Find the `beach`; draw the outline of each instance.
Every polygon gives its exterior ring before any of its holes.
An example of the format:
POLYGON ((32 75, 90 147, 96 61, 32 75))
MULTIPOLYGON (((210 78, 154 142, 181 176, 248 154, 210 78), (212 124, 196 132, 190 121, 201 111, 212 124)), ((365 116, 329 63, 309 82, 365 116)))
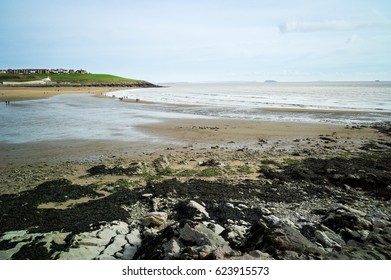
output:
MULTIPOLYGON (((0 202, 2 209, 0 240, 0 259, 284 259, 390 259, 391 230, 390 201, 390 142, 389 124, 366 125, 252 120, 229 118, 214 118, 164 118, 158 122, 136 123, 133 127, 147 137, 132 141, 101 139, 70 139, 14 143, 2 142, 0 160, 0 202), (15 204, 23 206, 16 209, 15 204)), ((15 101, 44 98, 62 93, 86 93, 104 96, 108 88, 61 88, 8 89, 0 88, 0 101, 15 101)), ((312 107, 303 113, 314 113, 312 107)), ((149 106, 138 103, 133 106, 149 106)))
POLYGON ((119 90, 121 88, 96 87, 33 87, 6 87, 2 86, 0 89, 0 102, 11 101, 15 101, 28 100, 40 98, 46 98, 60 94, 73 94, 77 93, 86 94, 95 94, 97 97, 104 96, 103 93, 107 93, 111 91, 119 90))

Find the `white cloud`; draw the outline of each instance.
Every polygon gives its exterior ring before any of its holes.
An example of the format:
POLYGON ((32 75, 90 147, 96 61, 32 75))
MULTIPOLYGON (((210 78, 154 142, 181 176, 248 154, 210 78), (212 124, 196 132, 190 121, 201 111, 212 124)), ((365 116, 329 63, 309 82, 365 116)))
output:
POLYGON ((358 29, 367 26, 367 24, 362 22, 355 22, 343 20, 325 20, 323 21, 289 21, 279 25, 280 32, 284 33, 297 32, 309 32, 330 31, 342 31, 358 29))

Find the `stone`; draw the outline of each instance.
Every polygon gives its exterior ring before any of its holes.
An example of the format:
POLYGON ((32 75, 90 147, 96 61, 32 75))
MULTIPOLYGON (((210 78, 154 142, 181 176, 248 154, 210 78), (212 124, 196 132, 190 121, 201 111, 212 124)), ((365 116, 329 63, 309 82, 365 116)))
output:
POLYGON ((61 252, 57 255, 59 259, 73 259, 77 260, 90 259, 115 259, 116 253, 120 253, 128 242, 125 235, 129 232, 129 226, 127 223, 120 221, 113 221, 113 222, 102 226, 99 230, 80 233, 74 236, 69 247, 70 247, 68 251, 61 252))
POLYGON ((109 241, 112 240, 110 239, 117 235, 117 233, 115 229, 107 227, 104 228, 97 232, 96 236, 101 239, 109 241))
POLYGON ((203 222, 203 224, 213 231, 214 231, 215 234, 219 235, 226 229, 220 225, 216 223, 207 222, 203 222))
POLYGON ((233 257, 237 257, 241 255, 242 254, 238 251, 233 250, 228 244, 224 244, 224 245, 219 246, 214 250, 212 254, 214 259, 220 260, 229 259, 233 257))
POLYGON ((264 207, 261 207, 260 209, 264 216, 265 215, 271 215, 272 213, 270 210, 264 207))
POLYGON ((353 208, 347 207, 341 207, 335 210, 332 210, 324 220, 323 218, 323 224, 337 232, 344 228, 348 228, 353 230, 362 229, 371 229, 373 224, 362 216, 366 214, 357 210, 352 211, 346 211, 353 208))
POLYGON ((125 236, 125 237, 128 243, 132 246, 138 246, 140 245, 142 240, 141 239, 140 233, 139 229, 135 229, 125 236))
POLYGON ((386 220, 390 218, 389 217, 387 214, 380 210, 376 209, 370 209, 368 212, 368 216, 382 219, 386 220))
POLYGON ((209 214, 206 210, 206 208, 197 202, 193 200, 190 200, 188 204, 188 206, 195 209, 202 214, 207 218, 210 218, 209 214))
POLYGON ((366 230, 360 230, 356 231, 361 235, 361 240, 365 241, 368 237, 370 233, 370 231, 366 230))
POLYGON ((318 230, 315 231, 315 236, 317 240, 321 242, 321 243, 327 247, 333 247, 331 248, 337 247, 341 247, 340 244, 339 244, 327 236, 326 233, 318 230))
POLYGON ((153 165, 158 172, 160 172, 170 167, 170 163, 166 156, 163 155, 153 161, 153 165))
POLYGON ((342 237, 327 227, 323 225, 321 225, 320 228, 326 236, 334 242, 335 242, 341 246, 345 246, 346 244, 342 237))
POLYGON ((304 236, 296 229, 288 225, 283 224, 283 225, 271 229, 268 233, 264 235, 262 242, 264 248, 266 252, 278 250, 285 251, 294 251, 300 254, 305 253, 311 253, 320 254, 325 251, 310 241, 304 236))
POLYGON ((262 243, 264 235, 269 231, 270 231, 270 228, 263 222, 262 221, 254 223, 248 231, 244 239, 242 240, 240 246, 239 244, 239 249, 242 251, 247 251, 258 250, 262 249, 262 243))
POLYGON ((229 226, 228 230, 230 230, 228 234, 228 238, 231 240, 242 240, 244 237, 246 233, 247 229, 247 227, 236 225, 232 225, 230 226, 229 226))
POLYGON ((89 233, 84 233, 74 237, 74 242, 73 240, 72 246, 76 247, 79 246, 79 247, 82 246, 105 246, 110 242, 111 238, 109 239, 104 239, 94 236, 93 234, 89 235, 87 234, 89 233))
POLYGON ((303 258, 297 253, 298 252, 287 250, 289 251, 284 251, 282 255, 282 258, 285 260, 299 260, 303 258))
POLYGON ((146 198, 150 198, 154 195, 151 193, 146 193, 141 195, 143 196, 141 197, 146 198))
POLYGON ((341 209, 345 210, 346 211, 354 214, 361 217, 365 217, 366 215, 366 213, 362 211, 358 210, 346 205, 337 203, 332 206, 332 208, 336 210, 341 209))
POLYGON ((116 257, 110 255, 104 254, 102 255, 100 255, 95 258, 97 260, 116 260, 116 257))
MULTIPOLYGON (((195 258, 204 259, 209 258, 207 259, 212 259, 216 258, 213 254, 216 248, 212 246, 208 245, 202 245, 204 246, 196 247, 193 246, 192 249, 194 252, 194 256, 195 258)), ((189 247, 185 248, 188 249, 189 247)))
POLYGON ((129 231, 129 225, 127 223, 120 221, 116 221, 115 223, 110 226, 114 229, 115 229, 115 230, 117 234, 121 234, 123 235, 128 233, 129 231))
POLYGON ((235 208, 235 206, 231 203, 225 203, 225 206, 231 208, 235 208))
POLYGON ((168 216, 167 213, 163 212, 149 212, 151 213, 147 213, 142 222, 144 226, 149 227, 159 227, 165 225, 167 221, 168 216))
POLYGON ((262 252, 258 250, 253 250, 255 251, 251 251, 240 256, 235 256, 228 258, 231 260, 274 260, 274 258, 267 253, 262 252))
POLYGON ((352 239, 353 240, 362 242, 361 241, 361 235, 356 231, 352 230, 348 228, 345 228, 340 231, 341 238, 342 236, 343 238, 343 239, 347 241, 352 239))
POLYGON ((158 212, 158 210, 162 200, 161 198, 156 197, 152 199, 152 208, 154 212, 158 212))
POLYGON ((199 246, 205 245, 216 246, 227 244, 228 242, 226 241, 220 236, 214 233, 213 231, 202 224, 197 224, 194 228, 190 226, 186 223, 182 229, 180 229, 180 238, 181 240, 193 242, 199 246))
POLYGON ((385 228, 384 228, 382 232, 383 234, 387 234, 391 235, 391 227, 387 227, 385 228))
POLYGON ((123 251, 123 247, 128 243, 125 237, 125 235, 116 235, 112 243, 108 245, 100 255, 101 256, 103 257, 105 255, 112 257, 114 257, 117 252, 119 252, 123 251))
POLYGON ((247 205, 243 204, 238 204, 238 207, 242 209, 248 209, 249 207, 247 205))
POLYGON ((7 243, 11 242, 16 245, 11 247, 6 250, 0 250, 0 260, 6 260, 11 259, 14 254, 18 253, 23 246, 28 244, 35 240, 36 238, 40 236, 41 235, 35 234, 31 234, 27 233, 27 230, 22 230, 18 231, 10 231, 3 234, 5 235, 0 236, 0 244, 3 243, 7 243))
POLYGON ((267 221, 269 225, 275 226, 276 225, 279 223, 280 223, 280 219, 274 215, 267 215, 269 216, 265 216, 263 217, 265 221, 267 221))
POLYGON ((127 244, 124 246, 124 250, 121 258, 125 260, 132 260, 139 247, 138 246, 134 246, 127 244))
POLYGON ((163 249, 165 253, 165 255, 169 257, 169 258, 178 257, 181 251, 181 246, 180 242, 177 238, 173 238, 171 239, 163 245, 163 249))
POLYGON ((65 238, 70 234, 66 232, 51 232, 53 233, 46 234, 45 237, 45 241, 49 244, 61 245, 65 245, 66 243, 65 238))
POLYGON ((105 248, 104 246, 80 246, 82 247, 71 248, 67 251, 62 252, 58 255, 58 259, 63 260, 89 260, 96 259, 105 248))
POLYGON ((372 223, 374 228, 385 228, 391 226, 391 223, 389 221, 382 219, 373 219, 372 223))

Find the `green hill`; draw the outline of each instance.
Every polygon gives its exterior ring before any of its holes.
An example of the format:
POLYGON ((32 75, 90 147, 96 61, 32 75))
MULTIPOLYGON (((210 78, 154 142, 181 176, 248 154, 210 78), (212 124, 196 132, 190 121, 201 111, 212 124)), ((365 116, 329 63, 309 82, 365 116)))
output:
POLYGON ((41 80, 45 78, 50 77, 51 81, 50 85, 60 85, 83 86, 155 86, 148 82, 141 80, 132 79, 106 74, 0 74, 0 82, 21 82, 36 81, 41 80))

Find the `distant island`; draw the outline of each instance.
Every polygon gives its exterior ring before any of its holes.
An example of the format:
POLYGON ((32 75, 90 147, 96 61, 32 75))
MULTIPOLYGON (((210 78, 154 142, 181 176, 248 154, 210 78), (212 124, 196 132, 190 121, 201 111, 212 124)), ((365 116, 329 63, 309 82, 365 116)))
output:
POLYGON ((265 80, 264 83, 277 83, 277 81, 273 80, 265 80))
POLYGON ((0 84, 3 86, 23 86, 32 87, 36 86, 51 87, 60 86, 81 87, 158 87, 158 86, 143 80, 125 78, 108 74, 95 74, 89 73, 85 70, 46 69, 9 69, 7 70, 0 70, 0 84))

